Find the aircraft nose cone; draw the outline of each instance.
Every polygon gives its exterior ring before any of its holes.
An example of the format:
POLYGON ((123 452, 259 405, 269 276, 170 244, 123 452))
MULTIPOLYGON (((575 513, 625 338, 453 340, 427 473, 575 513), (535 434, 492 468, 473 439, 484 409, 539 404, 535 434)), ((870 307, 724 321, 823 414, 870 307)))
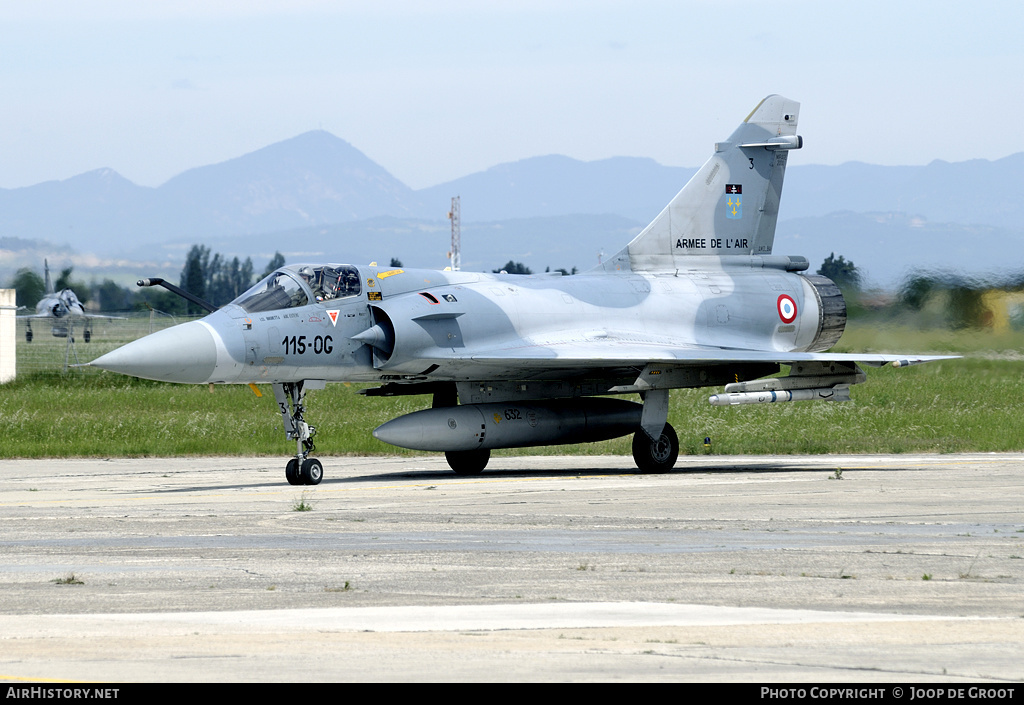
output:
POLYGON ((104 355, 89 364, 94 367, 131 376, 161 381, 184 383, 202 383, 210 381, 217 363, 217 348, 213 333, 204 323, 193 321, 159 331, 127 344, 104 355))

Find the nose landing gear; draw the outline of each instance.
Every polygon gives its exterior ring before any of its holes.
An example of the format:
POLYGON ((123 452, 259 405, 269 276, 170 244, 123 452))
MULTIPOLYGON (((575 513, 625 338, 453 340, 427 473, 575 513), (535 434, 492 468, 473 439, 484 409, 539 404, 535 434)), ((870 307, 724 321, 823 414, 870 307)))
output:
POLYGON ((304 421, 304 400, 307 382, 273 384, 274 395, 282 415, 286 439, 296 441, 296 455, 286 464, 285 477, 290 485, 317 485, 323 480, 323 466, 319 460, 308 456, 316 449, 312 439, 317 429, 304 421))

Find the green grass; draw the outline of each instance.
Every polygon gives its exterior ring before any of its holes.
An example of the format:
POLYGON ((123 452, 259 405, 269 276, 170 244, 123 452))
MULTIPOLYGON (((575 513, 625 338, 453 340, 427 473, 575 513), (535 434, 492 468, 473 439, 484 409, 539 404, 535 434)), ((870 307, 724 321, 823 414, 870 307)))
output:
MULTIPOLYGON (((212 393, 207 385, 174 385, 130 378, 108 373, 72 374, 36 373, 0 387, 0 428, 4 428, 0 457, 124 457, 210 455, 287 455, 295 452, 294 442, 285 441, 281 419, 269 385, 262 386, 263 398, 259 398, 246 386, 215 386, 212 393)), ((374 401, 356 394, 353 387, 332 384, 325 390, 307 394, 307 420, 319 429, 315 439, 328 455, 393 453, 397 450, 370 437, 369 430, 395 415, 421 408, 422 399, 412 397, 374 401)))
MULTIPOLYGON (((706 399, 720 388, 672 391, 669 419, 679 435, 682 454, 705 455, 704 438, 709 435, 713 454, 782 454, 1024 451, 1024 375, 1024 334, 998 338, 969 332, 958 334, 852 325, 839 350, 956 352, 970 357, 900 369, 866 368, 869 381, 852 389, 852 403, 804 403, 711 407, 706 399)), ((290 455, 295 445, 284 439, 281 420, 269 385, 262 386, 263 398, 257 398, 247 386, 173 385, 134 379, 90 369, 63 375, 58 372, 26 374, 0 388, 0 457, 129 457, 211 455, 290 455)), ((356 387, 339 384, 307 394, 307 420, 317 428, 318 455, 418 455, 374 440, 369 431, 386 420, 430 405, 429 397, 366 398, 356 393, 356 387)), ((630 454, 630 437, 592 444, 496 451, 495 455, 558 454, 630 454)))

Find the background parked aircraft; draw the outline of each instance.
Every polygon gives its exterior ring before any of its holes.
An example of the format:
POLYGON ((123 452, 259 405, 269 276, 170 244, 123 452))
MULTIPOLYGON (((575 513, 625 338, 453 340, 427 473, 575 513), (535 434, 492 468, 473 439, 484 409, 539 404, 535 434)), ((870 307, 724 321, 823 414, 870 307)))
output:
POLYGON ((36 313, 17 317, 27 319, 26 341, 31 343, 34 336, 31 324, 33 320, 44 319, 51 323, 52 336, 73 339, 73 328, 76 321, 81 321, 83 326, 83 338, 86 343, 90 342, 92 333, 91 321, 95 319, 117 319, 118 317, 87 313, 75 292, 69 287, 56 292, 48 266, 48 261, 44 260, 45 286, 46 295, 36 304, 36 313))

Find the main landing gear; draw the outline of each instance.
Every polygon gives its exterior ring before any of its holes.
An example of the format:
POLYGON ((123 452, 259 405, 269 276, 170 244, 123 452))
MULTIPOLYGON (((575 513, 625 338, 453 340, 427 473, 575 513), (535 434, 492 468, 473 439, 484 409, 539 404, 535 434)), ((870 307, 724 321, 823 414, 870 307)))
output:
POLYGON ((323 478, 323 467, 318 459, 307 457, 316 449, 312 439, 316 432, 315 427, 307 424, 303 419, 304 411, 305 382, 279 383, 273 385, 274 394, 281 412, 287 440, 296 440, 297 454, 286 464, 285 475, 290 485, 318 485, 323 478))
MULTIPOLYGON (((644 473, 667 473, 673 469, 679 454, 679 440, 671 424, 665 423, 662 431, 657 439, 652 439, 642 428, 634 434, 632 444, 632 455, 640 471, 644 473)), ((490 450, 455 451, 444 452, 450 468, 459 476, 470 476, 480 474, 489 462, 490 450)))
POLYGON ((489 449, 462 451, 449 451, 445 452, 446 459, 450 467, 457 475, 464 476, 469 476, 480 474, 484 469, 489 461, 490 453, 489 449))
POLYGON ((677 435, 672 426, 666 423, 662 432, 658 438, 652 440, 643 429, 638 431, 634 434, 632 445, 632 455, 640 471, 646 473, 665 473, 671 471, 677 461, 679 450, 679 443, 677 435))
POLYGON ((667 423, 668 414, 669 394, 668 389, 654 389, 641 394, 644 403, 641 420, 641 428, 634 435, 632 445, 633 458, 642 473, 665 473, 672 469, 678 457, 679 449, 678 437, 671 425, 667 423))

